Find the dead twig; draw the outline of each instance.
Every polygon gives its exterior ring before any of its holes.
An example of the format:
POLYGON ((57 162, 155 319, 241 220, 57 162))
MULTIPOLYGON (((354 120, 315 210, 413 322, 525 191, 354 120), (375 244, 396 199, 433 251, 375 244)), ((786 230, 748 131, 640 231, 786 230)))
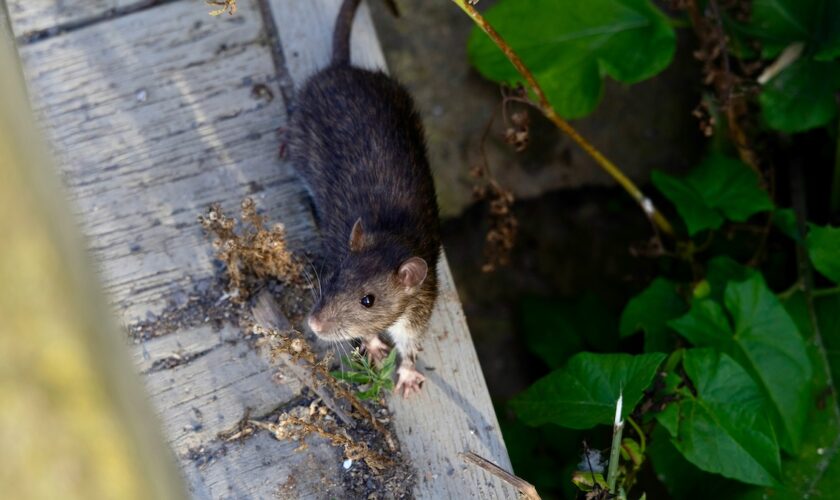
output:
POLYGON ((330 374, 327 360, 319 360, 312 348, 299 333, 288 328, 284 331, 270 326, 275 320, 277 313, 270 311, 277 306, 269 304, 274 301, 270 296, 264 295, 260 298, 265 302, 270 301, 268 306, 256 306, 256 312, 260 316, 251 331, 263 337, 260 344, 266 346, 272 359, 280 360, 289 365, 293 365, 305 372, 306 384, 311 387, 326 388, 321 391, 328 395, 330 402, 330 408, 340 408, 335 398, 344 399, 360 417, 367 422, 383 437, 391 452, 397 449, 396 442, 391 433, 356 396, 349 388, 330 374))
POLYGON ((212 16, 218 16, 223 14, 227 12, 230 16, 231 15, 235 14, 237 10, 236 0, 205 0, 206 4, 210 6, 218 7, 217 9, 213 10, 209 13, 212 16))
POLYGON ((292 439, 301 443, 307 435, 315 434, 325 438, 332 444, 343 448, 346 458, 353 460, 364 460, 373 472, 379 472, 394 465, 394 461, 387 457, 370 449, 365 443, 357 442, 339 430, 330 430, 325 427, 296 416, 282 414, 276 423, 252 420, 247 423, 255 427, 269 431, 279 440, 292 439))
POLYGON ((530 500, 540 500, 541 498, 533 485, 526 481, 504 470, 497 465, 471 451, 459 453, 459 456, 466 462, 482 469, 494 476, 516 488, 524 497, 530 500))
MULTIPOLYGON (((345 424, 352 428, 355 427, 355 421, 345 412, 327 389, 314 378, 313 374, 300 364, 294 361, 288 353, 279 353, 276 357, 305 385, 318 395, 327 407, 345 424)), ((280 311, 276 302, 267 291, 263 291, 257 298, 251 311, 256 322, 266 329, 272 329, 280 331, 291 329, 291 325, 280 311)))

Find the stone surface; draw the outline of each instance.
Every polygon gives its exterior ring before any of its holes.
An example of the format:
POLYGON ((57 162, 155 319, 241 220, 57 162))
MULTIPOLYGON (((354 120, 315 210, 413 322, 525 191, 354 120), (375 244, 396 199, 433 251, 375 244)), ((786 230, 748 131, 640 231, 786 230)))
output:
MULTIPOLYGON (((497 85, 484 79, 469 65, 465 46, 473 23, 451 2, 412 2, 398 0, 402 16, 395 19, 384 6, 373 3, 371 11, 391 73, 403 82, 414 95, 426 126, 431 163, 435 172, 441 211, 444 217, 458 216, 472 201, 472 183, 468 173, 470 165, 480 162, 481 137, 489 119, 500 107, 500 92, 497 85)), ((696 120, 689 114, 698 101, 699 72, 688 54, 691 44, 681 43, 674 64, 654 79, 631 86, 608 81, 602 103, 592 115, 572 124, 636 182, 647 183, 651 168, 682 170, 689 167, 696 157, 700 135, 696 120)), ((531 147, 519 155, 503 142, 500 114, 485 144, 485 152, 494 175, 519 198, 532 198, 554 189, 613 184, 612 180, 574 144, 533 110, 531 147)), ((483 1, 479 5, 483 11, 494 2, 483 1)))

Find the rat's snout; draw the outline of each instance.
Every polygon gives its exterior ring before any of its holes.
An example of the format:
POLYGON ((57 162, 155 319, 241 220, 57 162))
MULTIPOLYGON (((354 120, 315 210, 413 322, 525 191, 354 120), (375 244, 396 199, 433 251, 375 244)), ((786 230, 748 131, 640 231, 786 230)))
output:
POLYGON ((321 320, 315 315, 310 315, 307 321, 309 327, 314 333, 319 334, 323 333, 329 327, 329 323, 321 320))
POLYGON ((320 333, 323 328, 323 323, 318 319, 311 315, 308 319, 308 325, 311 330, 316 333, 320 333))

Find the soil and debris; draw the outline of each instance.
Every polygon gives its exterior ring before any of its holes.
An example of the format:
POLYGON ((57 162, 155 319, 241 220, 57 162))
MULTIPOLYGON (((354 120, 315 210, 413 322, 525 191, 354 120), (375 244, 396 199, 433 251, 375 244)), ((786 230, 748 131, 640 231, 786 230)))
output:
MULTIPOLYGON (((277 223, 267 230, 265 220, 251 199, 247 198, 242 202, 241 222, 226 216, 217 204, 198 220, 213 240, 213 246, 228 278, 228 290, 218 295, 217 304, 228 304, 225 319, 236 320, 251 345, 269 358, 275 366, 282 367, 284 362, 306 370, 308 374, 302 397, 288 405, 283 405, 269 415, 256 417, 246 414, 236 427, 219 435, 222 445, 246 439, 257 432, 268 432, 277 439, 298 441, 300 451, 306 448, 306 438, 313 435, 325 439, 342 451, 342 461, 338 463, 348 498, 411 498, 415 479, 412 469, 403 456, 393 435, 390 413, 383 400, 364 403, 356 397, 355 389, 333 377, 329 372, 335 363, 329 353, 324 354, 322 346, 314 348, 303 334, 292 327, 302 321, 312 298, 312 284, 301 279, 305 272, 302 260, 294 255, 287 246, 283 226, 277 223), (259 292, 267 291, 290 324, 286 330, 257 322, 250 311, 257 306, 259 292)), ((196 461, 205 461, 206 455, 215 456, 207 451, 196 450, 196 461)), ((177 309, 165 318, 175 319, 177 309)), ((163 325, 176 322, 164 320, 163 325)))
MULTIPOLYGON (((225 278, 213 278, 195 282, 190 293, 171 299, 162 312, 156 315, 149 313, 145 319, 127 326, 129 338, 137 344, 147 340, 172 333, 182 329, 194 327, 204 324, 211 324, 216 331, 228 323, 238 324, 240 316, 240 306, 230 300, 231 296, 227 291, 227 284, 225 278)), ((223 268, 223 262, 215 261, 217 272, 223 268)))
MULTIPOLYGON (((196 281, 190 291, 174 296, 162 312, 128 326, 129 339, 139 343, 184 329, 210 323, 215 332, 232 323, 240 328, 243 340, 266 356, 278 368, 291 371, 288 362, 308 372, 301 395, 292 401, 278 402, 279 406, 268 415, 253 416, 247 413, 235 427, 218 435, 218 440, 190 449, 186 458, 200 468, 226 455, 230 446, 259 432, 267 432, 277 439, 297 441, 302 452, 308 438, 325 439, 342 452, 337 465, 347 498, 411 498, 415 481, 413 470, 403 455, 393 434, 392 417, 384 400, 360 401, 356 395, 357 389, 333 377, 329 371, 338 367, 328 347, 322 343, 313 343, 293 327, 302 323, 315 295, 314 284, 307 279, 306 259, 297 256, 288 248, 283 224, 268 225, 251 198, 242 201, 240 220, 225 215, 217 203, 198 219, 211 239, 216 255, 213 278, 196 281), (281 329, 264 327, 257 322, 252 312, 259 296, 267 293, 288 323, 281 329)), ((190 356, 175 355, 156 361, 149 371, 166 370, 189 362, 202 354, 194 353, 190 356)))

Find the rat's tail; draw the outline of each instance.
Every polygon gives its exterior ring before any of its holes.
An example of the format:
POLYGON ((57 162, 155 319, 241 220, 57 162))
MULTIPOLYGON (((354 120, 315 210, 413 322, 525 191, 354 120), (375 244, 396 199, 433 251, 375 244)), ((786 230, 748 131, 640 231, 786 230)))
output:
POLYGON ((361 0, 344 0, 337 17, 334 30, 332 48, 333 52, 332 61, 333 65, 348 65, 350 62, 350 38, 353 21, 357 8, 361 0))

